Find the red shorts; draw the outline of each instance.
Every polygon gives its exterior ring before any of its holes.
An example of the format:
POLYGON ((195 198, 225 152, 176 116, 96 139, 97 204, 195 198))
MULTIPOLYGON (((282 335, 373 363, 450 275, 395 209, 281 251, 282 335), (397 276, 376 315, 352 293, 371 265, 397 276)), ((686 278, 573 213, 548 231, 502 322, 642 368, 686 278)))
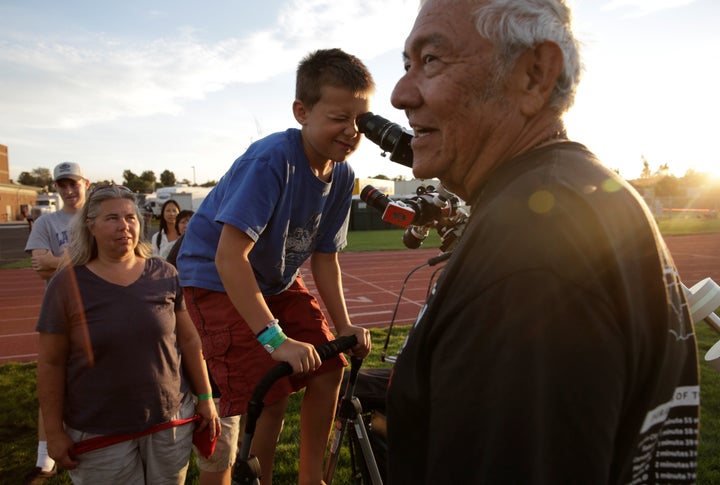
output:
MULTIPOLYGON (((184 287, 184 296, 189 313, 200 335, 204 356, 213 379, 221 393, 219 412, 221 416, 232 416, 246 413, 249 400, 257 383, 271 368, 278 364, 258 342, 254 333, 232 304, 227 294, 193 287, 184 287)), ((290 338, 317 346, 335 339, 316 299, 309 293, 299 275, 295 282, 285 291, 277 295, 266 296, 265 300, 275 318, 279 320, 284 333, 290 338)), ((290 376, 278 380, 269 390, 264 401, 268 406, 307 386, 307 377, 290 376)), ((324 362, 311 376, 346 366, 348 361, 341 355, 324 362)))

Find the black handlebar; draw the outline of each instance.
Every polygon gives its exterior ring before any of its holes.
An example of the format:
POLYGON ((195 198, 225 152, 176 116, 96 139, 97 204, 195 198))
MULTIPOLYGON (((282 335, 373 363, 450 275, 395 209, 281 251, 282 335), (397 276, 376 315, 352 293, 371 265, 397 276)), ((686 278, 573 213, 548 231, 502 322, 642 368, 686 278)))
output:
MULTIPOLYGON (((249 404, 251 406, 255 403, 259 403, 262 405, 263 400, 272 385, 278 380, 283 377, 291 375, 293 371, 292 366, 286 362, 281 362, 268 371, 261 379, 256 386, 251 397, 249 404)), ((357 345, 357 338, 353 335, 351 336, 344 336, 315 347, 322 361, 329 359, 357 345)))
MULTIPOLYGON (((272 385, 278 380, 283 377, 291 375, 293 371, 292 366, 286 362, 281 362, 276 365, 267 372, 261 379, 255 387, 248 406, 246 426, 244 435, 252 437, 254 435, 256 423, 261 413, 264 406, 263 400, 272 385)), ((322 361, 327 360, 353 347, 358 344, 356 336, 353 335, 349 336, 343 336, 315 347, 322 361)), ((244 451, 246 439, 243 439, 243 450, 241 450, 241 456, 244 451)), ((249 442, 247 451, 249 453, 249 442)))

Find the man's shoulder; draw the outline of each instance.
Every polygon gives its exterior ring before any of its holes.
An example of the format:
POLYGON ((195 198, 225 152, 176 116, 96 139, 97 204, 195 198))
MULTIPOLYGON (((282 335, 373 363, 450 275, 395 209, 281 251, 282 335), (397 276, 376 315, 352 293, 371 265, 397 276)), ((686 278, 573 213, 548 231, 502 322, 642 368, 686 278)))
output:
POLYGON ((44 214, 34 221, 34 222, 26 243, 25 251, 31 251, 37 249, 50 249, 48 242, 48 239, 51 235, 53 225, 51 223, 51 214, 44 214))
POLYGON ((62 210, 60 210, 53 212, 44 214, 39 217, 35 220, 35 224, 39 223, 46 225, 68 224, 74 215, 62 210))

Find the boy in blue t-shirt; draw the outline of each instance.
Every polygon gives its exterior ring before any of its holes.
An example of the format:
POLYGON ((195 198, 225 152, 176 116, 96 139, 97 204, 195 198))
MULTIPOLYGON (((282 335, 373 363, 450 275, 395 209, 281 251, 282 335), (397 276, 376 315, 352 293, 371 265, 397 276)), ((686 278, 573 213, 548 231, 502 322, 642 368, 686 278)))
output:
MULTIPOLYGON (((347 226, 355 175, 345 160, 356 149, 361 138, 355 119, 368 110, 375 83, 362 61, 338 49, 313 51, 298 65, 293 113, 301 128, 273 134, 253 143, 218 182, 189 223, 177 262, 189 311, 201 336, 209 370, 220 391, 220 416, 244 415, 254 386, 271 367, 284 360, 293 366, 294 375, 278 382, 269 392, 253 438, 251 453, 259 458, 264 483, 271 483, 275 449, 290 394, 306 386, 301 415, 300 483, 322 483, 323 462, 332 423, 345 360, 342 356, 322 363, 313 346, 335 339, 318 303, 304 286, 299 268, 310 257, 313 278, 338 335, 356 335, 359 343, 350 352, 363 359, 370 351, 369 331, 351 324, 344 299, 337 254, 346 244, 347 226)), ((233 434, 222 438, 229 445, 215 457, 217 479, 228 478, 234 460, 237 420, 233 421, 233 434)))

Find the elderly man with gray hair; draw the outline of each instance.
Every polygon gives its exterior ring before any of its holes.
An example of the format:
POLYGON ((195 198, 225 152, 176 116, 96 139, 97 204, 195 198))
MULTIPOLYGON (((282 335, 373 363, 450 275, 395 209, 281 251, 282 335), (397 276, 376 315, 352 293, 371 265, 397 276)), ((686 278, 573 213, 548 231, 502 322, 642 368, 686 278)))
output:
POLYGON ((698 362, 694 330, 676 268, 651 215, 637 193, 616 174, 604 167, 588 148, 567 138, 561 116, 572 104, 581 71, 578 44, 572 32, 570 10, 563 0, 424 0, 404 48, 405 72, 392 93, 392 105, 405 111, 413 131, 414 176, 425 179, 435 177, 472 206, 472 216, 397 360, 388 395, 389 473, 390 484, 485 483, 695 483, 699 410, 698 362))

